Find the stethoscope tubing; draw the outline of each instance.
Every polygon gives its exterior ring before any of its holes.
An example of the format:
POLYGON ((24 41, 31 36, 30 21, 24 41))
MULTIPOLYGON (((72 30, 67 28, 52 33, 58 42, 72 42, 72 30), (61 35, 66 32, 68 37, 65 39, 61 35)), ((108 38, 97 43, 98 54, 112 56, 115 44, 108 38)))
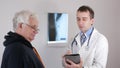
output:
MULTIPOLYGON (((75 38, 80 34, 78 33, 74 38, 74 39, 71 44, 72 52, 73 50, 73 45, 75 42, 76 47, 78 43, 77 42, 75 38)), ((93 32, 94 28, 93 28, 89 38, 88 39, 87 45, 86 49, 89 49, 89 44, 91 37, 91 36, 93 32)))

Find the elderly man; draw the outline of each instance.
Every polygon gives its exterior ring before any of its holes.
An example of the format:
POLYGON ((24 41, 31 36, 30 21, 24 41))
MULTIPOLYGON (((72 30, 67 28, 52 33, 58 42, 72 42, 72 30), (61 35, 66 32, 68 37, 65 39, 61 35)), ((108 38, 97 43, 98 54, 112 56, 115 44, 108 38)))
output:
POLYGON ((5 36, 4 47, 5 45, 5 50, 3 56, 1 68, 44 68, 44 66, 40 57, 38 53, 35 48, 34 48, 30 42, 33 40, 34 40, 35 35, 38 33, 38 18, 36 14, 32 13, 33 12, 26 10, 22 10, 24 11, 21 11, 15 14, 15 17, 13 19, 13 26, 14 32, 11 31, 7 33, 9 34, 5 36))

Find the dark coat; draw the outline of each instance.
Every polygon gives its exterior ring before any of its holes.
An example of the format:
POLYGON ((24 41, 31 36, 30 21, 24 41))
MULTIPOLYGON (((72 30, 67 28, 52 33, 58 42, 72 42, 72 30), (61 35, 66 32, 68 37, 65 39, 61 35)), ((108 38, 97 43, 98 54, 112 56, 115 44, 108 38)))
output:
POLYGON ((30 42, 29 42, 23 37, 16 33, 10 32, 9 31, 8 35, 5 36, 6 41, 5 39, 4 43, 5 49, 3 56, 1 67, 2 68, 44 68, 43 64, 41 63, 43 62, 40 62, 33 50, 33 48, 30 42))

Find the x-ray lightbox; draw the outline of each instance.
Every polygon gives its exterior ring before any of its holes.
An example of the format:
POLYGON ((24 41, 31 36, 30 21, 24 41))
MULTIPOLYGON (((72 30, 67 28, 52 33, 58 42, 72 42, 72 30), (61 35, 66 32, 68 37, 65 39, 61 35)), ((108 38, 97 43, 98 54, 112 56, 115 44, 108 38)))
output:
POLYGON ((66 13, 48 13, 48 43, 66 43, 68 38, 68 14, 66 13))

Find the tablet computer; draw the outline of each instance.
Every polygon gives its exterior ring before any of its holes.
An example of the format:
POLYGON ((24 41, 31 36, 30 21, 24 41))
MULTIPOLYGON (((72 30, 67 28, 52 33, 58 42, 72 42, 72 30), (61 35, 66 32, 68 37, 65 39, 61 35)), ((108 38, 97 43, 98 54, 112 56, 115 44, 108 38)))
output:
POLYGON ((68 55, 64 55, 66 63, 71 64, 66 60, 68 59, 77 64, 81 63, 80 62, 80 55, 78 54, 66 54, 68 55))

